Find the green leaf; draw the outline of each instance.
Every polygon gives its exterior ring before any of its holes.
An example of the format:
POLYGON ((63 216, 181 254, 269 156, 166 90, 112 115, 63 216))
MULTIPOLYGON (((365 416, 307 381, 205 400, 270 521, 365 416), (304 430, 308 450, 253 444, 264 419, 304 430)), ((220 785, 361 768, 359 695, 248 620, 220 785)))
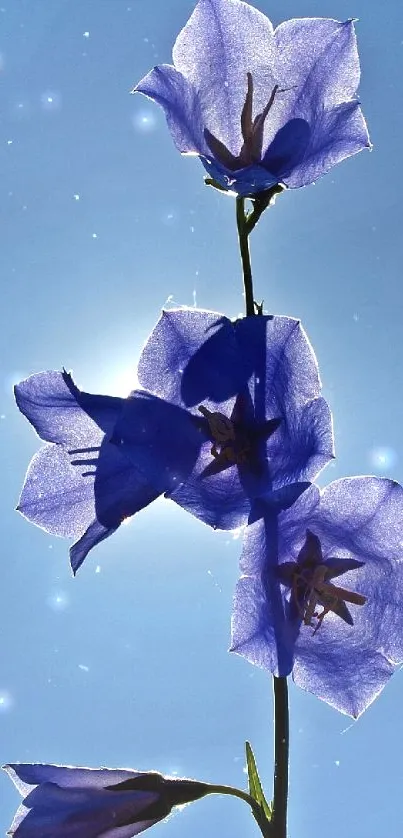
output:
POLYGON ((272 816, 272 807, 267 801, 264 794, 259 776, 253 751, 249 742, 245 742, 249 787, 249 793, 261 807, 267 820, 270 821, 272 816))

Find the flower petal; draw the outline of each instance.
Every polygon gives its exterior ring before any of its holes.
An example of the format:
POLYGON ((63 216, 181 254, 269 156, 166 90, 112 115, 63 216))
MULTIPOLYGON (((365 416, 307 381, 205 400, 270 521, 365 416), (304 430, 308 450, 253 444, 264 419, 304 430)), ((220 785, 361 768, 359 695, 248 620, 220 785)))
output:
POLYGON ((18 811, 18 827, 13 822, 10 834, 15 834, 17 838, 35 838, 39 835, 43 838, 66 838, 71 835, 72 826, 76 838, 97 838, 109 833, 110 836, 119 836, 119 827, 131 826, 130 836, 138 834, 146 827, 141 824, 151 825, 167 815, 168 811, 159 811, 157 817, 144 820, 147 813, 152 813, 154 807, 161 809, 159 793, 149 791, 115 792, 100 788, 81 787, 65 788, 51 782, 44 782, 33 789, 23 801, 24 815, 22 819, 18 811))
POLYGON ((357 716, 374 700, 398 664, 403 662, 403 488, 393 481, 372 477, 338 479, 320 493, 315 486, 308 488, 289 509, 279 513, 276 522, 272 511, 247 529, 241 561, 243 576, 238 584, 233 615, 233 649, 254 663, 285 675, 292 665, 293 677, 298 684, 349 715, 357 716), (348 604, 354 622, 349 625, 330 611, 316 632, 301 623, 301 616, 289 609, 290 588, 279 582, 278 563, 296 562, 306 539, 307 529, 319 539, 325 564, 328 556, 331 567, 338 567, 337 585, 366 597, 365 605, 348 604), (341 574, 340 567, 343 558, 347 569, 341 574))
MULTIPOLYGON (((336 164, 366 148, 371 148, 367 127, 358 103, 353 101, 326 111, 322 111, 317 113, 311 136, 309 145, 300 160, 286 161, 278 175, 279 179, 292 189, 308 185, 323 175, 336 164)), ((264 160, 267 165, 273 167, 270 147, 264 160)))
MULTIPOLYGON (((231 191, 241 196, 250 196, 268 189, 278 183, 282 179, 276 174, 269 170, 269 164, 267 167, 257 164, 233 171, 224 167, 221 163, 206 156, 201 156, 200 158, 203 165, 208 173, 224 190, 231 191)), ((277 168, 273 171, 277 172, 277 168)))
POLYGON ((132 461, 135 467, 143 473, 147 482, 159 492, 170 492, 185 480, 193 468, 201 446, 206 438, 201 430, 200 423, 187 411, 144 391, 134 391, 126 401, 121 417, 116 424, 112 441, 126 457, 132 461))
POLYGON ((45 764, 40 763, 34 764, 15 763, 6 765, 4 769, 8 774, 22 796, 26 796, 35 786, 47 782, 56 784, 62 788, 104 788, 111 785, 121 783, 141 776, 141 772, 132 771, 127 769, 97 769, 45 764))
POLYGON ((256 82, 254 90, 254 103, 257 113, 264 109, 274 85, 273 72, 275 61, 273 27, 268 18, 252 6, 239 0, 200 0, 188 22, 178 36, 173 49, 173 59, 175 66, 198 91, 205 127, 224 144, 233 154, 238 155, 242 145, 241 124, 241 114, 247 91, 247 72, 251 73, 256 82))
POLYGON ((204 783, 192 780, 166 777, 156 772, 137 772, 126 770, 94 769, 49 765, 14 764, 3 766, 25 799, 15 815, 8 834, 21 838, 69 838, 73 834, 79 838, 131 838, 166 817, 174 806, 198 800, 210 792, 210 787, 204 783))
MULTIPOLYGON (((313 112, 319 97, 325 107, 329 108, 347 101, 355 96, 360 80, 360 68, 353 20, 341 22, 332 19, 322 18, 302 18, 285 21, 276 28, 274 35, 277 55, 279 81, 290 90, 290 96, 285 102, 283 122, 293 114, 314 102, 313 112)), ((308 112, 297 114, 306 117, 308 112)))
POLYGON ((148 339, 141 355, 138 366, 138 376, 140 384, 149 391, 180 407, 193 407, 203 403, 212 404, 221 403, 231 399, 243 388, 250 374, 250 364, 247 353, 241 357, 233 323, 223 315, 209 311, 183 308, 164 311, 148 339))
POLYGON ((119 398, 86 394, 78 390, 70 375, 65 372, 49 371, 36 374, 23 381, 15 387, 15 396, 18 407, 34 427, 40 437, 44 440, 78 447, 82 445, 98 445, 104 434, 110 434, 119 415, 124 400, 119 398))
POLYGON ((204 130, 198 93, 192 84, 180 72, 170 65, 165 64, 154 67, 136 86, 132 92, 138 92, 143 94, 154 101, 163 108, 171 135, 178 150, 182 153, 208 154, 209 150, 204 138, 204 130))
MULTIPOLYGON (((218 332, 195 352, 183 372, 181 395, 185 392, 187 401, 194 403, 196 395, 200 401, 203 393, 229 395, 241 378, 246 381, 254 408, 254 420, 262 425, 269 419, 281 419, 278 428, 268 439, 260 454, 261 468, 256 476, 251 468, 233 465, 218 473, 211 473, 210 467, 213 460, 210 440, 202 444, 199 457, 191 474, 184 484, 171 494, 170 498, 211 526, 226 529, 236 528, 246 524, 254 498, 295 482, 313 479, 333 456, 333 437, 330 411, 324 399, 315 397, 321 390, 316 358, 299 321, 285 317, 260 317, 240 319, 234 323, 224 321, 222 335, 218 332), (209 369, 214 383, 220 380, 220 386, 208 386, 209 369), (222 338, 222 352, 216 351, 222 338)), ((161 339, 158 343, 160 371, 167 368, 164 353, 164 343, 161 339)), ((234 403, 233 399, 219 408, 229 417, 234 403)), ((171 391, 177 399, 180 377, 173 373, 175 384, 171 391)), ((151 346, 146 348, 150 355, 156 338, 152 335, 151 346)), ((191 318, 185 322, 189 329, 191 318)))
POLYGON ((311 644, 310 650, 306 644, 303 649, 299 649, 293 669, 293 679, 296 685, 312 693, 346 715, 358 718, 376 698, 394 672, 394 668, 382 654, 362 647, 358 648, 349 645, 343 648, 339 644, 335 649, 328 643, 319 643, 314 651, 311 644))
POLYGON ((91 548, 116 530, 123 520, 146 506, 159 495, 148 483, 141 472, 132 465, 115 445, 104 443, 96 448, 91 447, 69 450, 65 446, 49 445, 43 448, 33 457, 26 476, 18 507, 19 511, 29 520, 49 532, 59 536, 80 538, 71 551, 72 570, 76 571, 91 548))

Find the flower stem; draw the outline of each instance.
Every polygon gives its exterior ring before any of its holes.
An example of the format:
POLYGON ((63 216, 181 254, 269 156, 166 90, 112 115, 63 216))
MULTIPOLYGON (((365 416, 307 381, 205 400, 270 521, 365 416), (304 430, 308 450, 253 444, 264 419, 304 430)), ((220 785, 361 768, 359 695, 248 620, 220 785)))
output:
POLYGON ((287 677, 273 677, 274 695, 275 755, 273 806, 272 822, 275 838, 286 838, 287 830, 288 771, 289 757, 289 721, 287 677))
POLYGON ((263 304, 258 306, 254 300, 252 276, 248 238, 263 213, 270 205, 274 203, 276 196, 281 193, 284 189, 283 185, 277 184, 270 189, 258 194, 250 199, 253 205, 253 209, 249 213, 245 212, 245 198, 241 196, 236 197, 236 213, 238 234, 243 272, 243 280, 245 296, 246 310, 246 316, 249 316, 262 313, 263 304))
MULTIPOLYGON (((269 838, 269 834, 268 829, 271 829, 271 824, 267 821, 261 808, 257 801, 250 795, 248 793, 234 787, 222 785, 209 785, 209 793, 215 793, 225 795, 232 795, 246 802, 251 808, 254 816, 259 826, 262 836, 269 838)), ((270 831, 270 837, 272 834, 270 831)))
POLYGON ((238 234, 241 258, 243 274, 243 280, 245 296, 246 312, 246 316, 251 316, 255 314, 252 276, 248 238, 249 232, 247 226, 247 218, 245 212, 245 197, 238 196, 236 199, 236 213, 238 234))

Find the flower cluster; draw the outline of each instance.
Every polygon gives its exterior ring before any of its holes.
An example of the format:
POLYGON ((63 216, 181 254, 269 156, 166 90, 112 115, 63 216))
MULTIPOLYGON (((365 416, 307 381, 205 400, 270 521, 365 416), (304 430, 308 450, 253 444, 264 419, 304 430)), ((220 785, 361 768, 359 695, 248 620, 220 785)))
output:
POLYGON ((320 384, 315 356, 299 321, 285 317, 243 318, 234 322, 217 313, 192 309, 165 311, 146 343, 138 365, 138 379, 142 389, 134 390, 127 399, 81 393, 68 373, 52 371, 33 375, 15 387, 16 403, 47 445, 35 455, 29 467, 18 507, 26 518, 53 534, 77 539, 70 551, 72 568, 75 573, 91 548, 116 530, 123 521, 146 506, 163 493, 210 526, 231 529, 247 523, 255 497, 265 494, 277 504, 287 505, 333 456, 332 426, 328 406, 320 394, 320 384))
MULTIPOLYGON (((69 553, 74 574, 92 548, 162 494, 214 529, 245 528, 241 572, 234 599, 231 650, 282 678, 292 673, 295 683, 354 718, 368 707, 403 660, 403 487, 390 480, 366 476, 337 480, 320 491, 313 481, 334 455, 331 414, 322 395, 316 357, 299 321, 289 317, 256 315, 234 320, 210 311, 183 308, 164 311, 144 347, 138 366, 138 388, 125 399, 81 392, 66 371, 48 371, 31 376, 14 388, 17 404, 46 445, 34 456, 26 476, 18 508, 25 517, 50 533, 75 539, 69 553)), ((268 18, 242 0, 200 0, 173 48, 173 64, 157 66, 133 88, 163 106, 172 137, 180 153, 197 155, 210 176, 207 182, 238 195, 266 208, 271 190, 300 187, 313 182, 337 163, 371 145, 357 97, 359 65, 353 22, 322 19, 293 19, 274 29, 268 18)), ((17 838, 75 835, 79 838, 131 838, 169 815, 173 807, 210 794, 207 784, 141 772, 42 765, 5 766, 24 798, 8 833, 17 838)))
POLYGON ((256 316, 232 321, 217 313, 193 309, 165 310, 146 343, 137 368, 140 386, 127 399, 92 395, 79 391, 67 372, 48 372, 31 376, 16 387, 17 404, 47 445, 35 455, 29 467, 18 508, 24 516, 53 534, 77 537, 70 551, 74 573, 92 547, 115 531, 122 522, 163 494, 214 528, 230 529, 247 525, 239 580, 234 605, 232 650, 280 676, 291 674, 296 682, 344 712, 357 717, 374 698, 403 658, 403 489, 389 480, 366 477, 338 480, 321 492, 311 483, 334 454, 330 411, 320 392, 320 383, 315 356, 299 321, 284 316, 256 316))
MULTIPOLYGON (((316 357, 298 320, 261 314, 232 321, 221 314, 194 309, 165 310, 146 343, 138 364, 139 388, 123 399, 80 392, 67 371, 35 374, 16 387, 17 404, 46 444, 30 462, 18 508, 26 518, 54 534, 76 538, 69 554, 74 574, 92 547, 113 533, 126 518, 135 514, 162 494, 213 528, 246 528, 240 578, 234 602, 232 650, 281 677, 292 672, 294 681, 354 717, 365 709, 403 658, 401 578, 403 497, 401 488, 390 481, 366 477, 338 481, 321 492, 311 483, 334 455, 330 410, 322 397, 316 357)), ((295 188, 311 182, 335 163, 369 145, 367 129, 356 96, 360 71, 353 24, 324 19, 293 19, 274 29, 266 17, 241 0, 200 0, 174 45, 172 65, 157 66, 134 88, 163 106, 173 139, 181 152, 197 154, 217 186, 254 197, 277 184, 295 188)))

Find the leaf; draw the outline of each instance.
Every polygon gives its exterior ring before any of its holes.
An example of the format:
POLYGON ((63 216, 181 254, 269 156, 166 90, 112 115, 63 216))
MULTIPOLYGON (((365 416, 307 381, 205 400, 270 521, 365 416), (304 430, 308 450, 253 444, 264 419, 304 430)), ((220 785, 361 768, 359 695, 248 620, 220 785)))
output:
POLYGON ((245 744, 249 786, 249 793, 261 807, 267 820, 270 821, 272 816, 272 807, 267 801, 264 794, 259 776, 253 751, 249 742, 246 742, 245 744))

